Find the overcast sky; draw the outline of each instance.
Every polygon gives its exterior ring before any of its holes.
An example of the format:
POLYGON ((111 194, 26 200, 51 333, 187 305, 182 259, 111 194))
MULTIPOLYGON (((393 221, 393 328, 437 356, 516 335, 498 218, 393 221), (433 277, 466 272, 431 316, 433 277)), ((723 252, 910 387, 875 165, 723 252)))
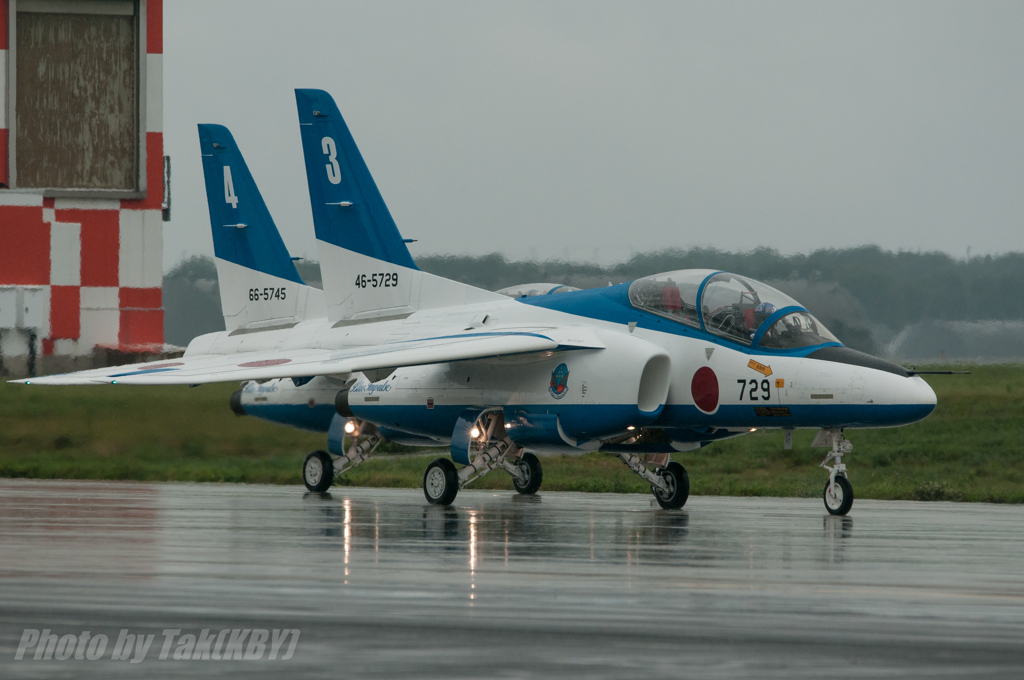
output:
POLYGON ((888 249, 941 250, 957 255, 1024 250, 1024 8, 1021 2, 576 2, 301 2, 174 0, 164 4, 164 119, 166 152, 173 158, 173 221, 164 227, 165 268, 187 255, 213 253, 195 124, 222 123, 232 130, 292 254, 316 258, 293 88, 321 87, 334 95, 402 233, 413 239, 412 254, 501 252, 510 257, 618 261, 637 251, 698 245, 745 251, 764 244, 789 253, 873 243, 888 249))

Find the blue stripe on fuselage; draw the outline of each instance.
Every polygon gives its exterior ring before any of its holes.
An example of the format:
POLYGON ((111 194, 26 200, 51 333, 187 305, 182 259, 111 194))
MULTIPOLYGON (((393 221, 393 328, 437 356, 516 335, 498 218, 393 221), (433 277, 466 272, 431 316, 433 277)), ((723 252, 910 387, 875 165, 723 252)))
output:
POLYGON ((315 432, 328 432, 331 421, 336 412, 334 404, 321 404, 311 407, 306 404, 242 404, 246 414, 258 418, 315 432))
MULTIPOLYGON (((884 427, 908 424, 922 420, 934 410, 934 405, 844 405, 838 404, 789 406, 790 416, 758 416, 753 405, 722 405, 715 414, 703 414, 695 406, 669 404, 649 427, 656 428, 807 428, 830 427, 884 427)), ((445 438, 450 437, 459 417, 470 405, 437 405, 433 410, 421 405, 374 405, 350 404, 356 416, 379 425, 413 433, 445 438)), ((531 413, 559 415, 563 430, 569 435, 580 439, 597 438, 608 435, 607 422, 616 420, 621 421, 637 411, 634 405, 567 405, 556 406, 516 405, 511 408, 531 413)))
MULTIPOLYGON (((747 428, 885 427, 908 424, 922 420, 934 410, 934 405, 819 405, 789 406, 791 417, 757 416, 752 405, 722 405, 714 415, 701 413, 694 405, 666 405, 659 418, 650 426, 657 428, 747 428)), ((421 405, 353 405, 357 415, 378 425, 420 435, 449 438, 459 417, 470 405, 437 405, 433 410, 421 405)), ((558 413, 565 430, 585 439, 588 431, 599 432, 602 425, 612 419, 620 419, 636 409, 631 405, 561 405, 557 407, 523 405, 514 408, 535 413, 558 413)), ((304 404, 248 405, 244 406, 247 415, 316 432, 327 432, 335 412, 333 405, 323 404, 311 408, 304 404)))
MULTIPOLYGON (((370 405, 350 403, 350 407, 356 416, 380 425, 414 433, 446 438, 450 437, 460 416, 471 405, 437 405, 431 410, 422 405, 370 405)), ((607 435, 608 422, 627 422, 630 417, 637 414, 637 406, 628 404, 622 405, 601 404, 585 405, 562 404, 556 407, 541 405, 514 405, 509 408, 529 413, 558 415, 564 432, 576 438, 587 439, 607 435)))

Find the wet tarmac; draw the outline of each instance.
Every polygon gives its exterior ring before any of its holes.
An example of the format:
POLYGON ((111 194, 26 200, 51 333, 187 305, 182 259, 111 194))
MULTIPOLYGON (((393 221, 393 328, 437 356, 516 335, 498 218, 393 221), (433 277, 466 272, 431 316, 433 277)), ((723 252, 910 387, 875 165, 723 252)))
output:
POLYGON ((849 518, 828 517, 820 500, 693 497, 683 511, 663 512, 642 495, 543 493, 531 498, 505 492, 463 491, 452 509, 428 506, 419 491, 336 488, 323 497, 292 487, 202 484, 149 484, 0 480, 0 678, 204 677, 459 678, 663 678, 1024 677, 1024 507, 858 500, 849 518), (85 632, 110 638, 103 654, 91 661, 87 642, 65 661, 73 641, 58 644, 47 661, 43 643, 38 661, 27 629, 60 638, 85 632), (155 639, 140 663, 110 658, 121 630, 155 639), (175 660, 175 654, 197 656, 186 637, 203 637, 224 632, 221 659, 175 660), (276 657, 256 638, 260 629, 280 638, 276 657), (166 630, 179 630, 161 660, 166 630))

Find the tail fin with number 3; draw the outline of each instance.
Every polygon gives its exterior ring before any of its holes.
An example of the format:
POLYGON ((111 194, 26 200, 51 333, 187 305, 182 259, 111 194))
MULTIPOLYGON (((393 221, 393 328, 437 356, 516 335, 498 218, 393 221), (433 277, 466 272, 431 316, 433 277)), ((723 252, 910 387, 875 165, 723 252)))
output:
POLYGON ((320 258, 328 317, 333 320, 372 318, 406 315, 416 310, 504 299, 500 295, 423 272, 418 269, 332 97, 322 90, 297 89, 296 98, 313 218, 320 258))

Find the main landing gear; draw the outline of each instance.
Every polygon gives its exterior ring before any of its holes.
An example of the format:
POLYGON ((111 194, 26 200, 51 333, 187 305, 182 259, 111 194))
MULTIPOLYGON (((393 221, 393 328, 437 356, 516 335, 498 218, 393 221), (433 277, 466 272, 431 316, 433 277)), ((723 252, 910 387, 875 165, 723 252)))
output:
POLYGON ((335 478, 370 458, 374 450, 384 441, 372 423, 350 419, 345 426, 345 432, 352 438, 352 443, 345 455, 335 458, 324 451, 316 451, 308 454, 303 467, 303 481, 310 492, 326 492, 331 486, 335 478))
POLYGON ((535 494, 542 484, 543 473, 540 461, 534 454, 524 451, 509 438, 505 430, 502 411, 483 413, 472 428, 473 436, 471 446, 474 456, 469 464, 458 470, 449 458, 438 458, 430 464, 424 474, 423 489, 427 502, 436 505, 449 505, 453 503, 458 491, 495 469, 500 467, 510 474, 517 492, 526 495, 535 494))
POLYGON ((676 462, 668 462, 669 454, 647 454, 643 456, 633 453, 618 453, 620 458, 631 470, 650 483, 652 492, 659 505, 665 509, 677 509, 683 507, 688 499, 689 491, 689 482, 688 475, 684 467, 676 462), (647 465, 655 467, 655 471, 648 469, 647 465))
POLYGON ((852 453, 852 444, 845 437, 841 430, 832 429, 827 432, 831 440, 832 449, 820 466, 830 471, 829 479, 825 486, 823 495, 825 507, 830 514, 844 516, 850 511, 854 500, 853 488, 846 475, 846 465, 842 463, 842 456, 852 453), (835 466, 829 466, 828 464, 834 458, 835 466))

